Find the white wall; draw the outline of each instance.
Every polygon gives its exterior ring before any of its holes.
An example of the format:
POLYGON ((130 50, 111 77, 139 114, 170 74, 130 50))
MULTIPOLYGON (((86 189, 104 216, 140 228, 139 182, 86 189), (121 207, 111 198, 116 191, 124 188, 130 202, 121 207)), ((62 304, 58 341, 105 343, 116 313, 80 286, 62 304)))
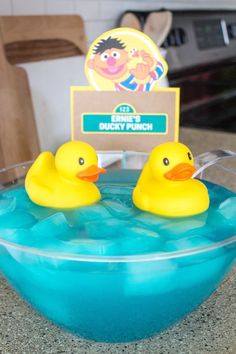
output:
POLYGON ((63 14, 80 14, 85 21, 86 31, 89 44, 99 35, 103 32, 115 26, 118 18, 121 13, 126 10, 150 10, 162 8, 178 9, 185 8, 225 8, 232 8, 236 9, 236 0, 162 0, 158 1, 150 0, 95 0, 14 0, 0 0, 0 15, 40 15, 63 14))

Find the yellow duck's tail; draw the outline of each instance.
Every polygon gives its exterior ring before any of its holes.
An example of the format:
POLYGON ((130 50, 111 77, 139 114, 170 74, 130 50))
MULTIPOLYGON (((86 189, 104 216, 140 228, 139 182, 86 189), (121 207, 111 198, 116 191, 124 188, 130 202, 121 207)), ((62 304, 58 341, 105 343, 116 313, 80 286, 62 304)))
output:
POLYGON ((51 152, 42 152, 38 157, 33 164, 27 174, 25 181, 25 186, 27 193, 29 197, 34 203, 42 205, 41 201, 44 199, 47 200, 52 194, 52 190, 51 186, 47 182, 47 175, 45 174, 42 175, 42 171, 48 171, 51 175, 52 171, 52 166, 55 166, 54 157, 51 152), (38 202, 40 199, 40 203, 38 202))
POLYGON ((53 154, 50 152, 42 152, 37 158, 31 167, 28 173, 28 174, 33 176, 41 174, 42 170, 51 170, 53 165, 54 166, 55 166, 55 162, 53 154))

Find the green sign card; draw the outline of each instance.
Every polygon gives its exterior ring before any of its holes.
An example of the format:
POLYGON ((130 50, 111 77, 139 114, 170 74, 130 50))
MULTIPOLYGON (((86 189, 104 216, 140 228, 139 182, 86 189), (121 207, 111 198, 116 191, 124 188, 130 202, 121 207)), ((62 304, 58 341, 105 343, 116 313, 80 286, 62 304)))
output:
POLYGON ((96 91, 90 88, 72 87, 71 93, 72 133, 72 139, 83 140, 91 144, 98 150, 111 150, 115 149, 122 150, 148 151, 158 144, 167 141, 177 141, 179 129, 179 88, 172 88, 158 89, 151 92, 125 92, 103 91, 96 91))
POLYGON ((128 104, 122 103, 117 106, 114 111, 109 114, 101 113, 82 113, 82 133, 97 133, 140 134, 148 134, 152 133, 167 134, 168 126, 168 118, 167 114, 161 113, 156 114, 140 113, 136 112, 135 108, 128 104))

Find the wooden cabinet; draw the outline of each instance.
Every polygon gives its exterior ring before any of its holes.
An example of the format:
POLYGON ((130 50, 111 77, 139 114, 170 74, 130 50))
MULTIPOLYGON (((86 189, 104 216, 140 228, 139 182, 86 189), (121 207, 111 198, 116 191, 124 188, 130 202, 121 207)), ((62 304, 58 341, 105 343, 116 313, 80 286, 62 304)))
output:
POLYGON ((4 16, 0 18, 0 168, 17 163, 34 159, 39 152, 39 146, 33 108, 29 86, 26 72, 21 68, 15 66, 14 63, 25 62, 83 54, 86 53, 86 41, 83 21, 80 16, 4 16))

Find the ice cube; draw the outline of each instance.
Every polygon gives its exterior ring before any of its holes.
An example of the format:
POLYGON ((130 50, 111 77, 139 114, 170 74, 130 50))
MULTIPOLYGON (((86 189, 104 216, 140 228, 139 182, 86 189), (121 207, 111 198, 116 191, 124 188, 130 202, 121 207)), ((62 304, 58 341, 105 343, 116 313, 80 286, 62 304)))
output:
POLYGON ((33 242, 34 244, 34 239, 32 234, 30 230, 22 229, 14 230, 4 229, 6 230, 1 230, 1 238, 12 243, 23 246, 32 246, 33 242))
POLYGON ((120 201, 114 200, 104 200, 102 203, 104 207, 108 210, 110 214, 114 217, 128 218, 132 216, 136 213, 136 209, 132 208, 134 207, 129 207, 120 201))
POLYGON ((128 225, 123 227, 120 231, 119 237, 116 241, 117 248, 116 255, 138 255, 147 253, 151 253, 160 252, 162 248, 162 242, 161 238, 158 233, 144 228, 128 225))
POLYGON ((191 217, 189 217, 177 219, 169 219, 169 223, 163 224, 160 229, 161 231, 165 233, 167 237, 172 237, 174 236, 179 237, 179 236, 189 232, 193 232, 193 230, 202 227, 206 224, 207 216, 207 212, 191 217))
POLYGON ((30 201, 30 200, 28 196, 24 187, 23 185, 22 187, 18 187, 7 190, 2 193, 2 196, 5 198, 16 198, 17 202, 20 203, 22 201, 27 202, 25 201, 30 201))
POLYGON ((212 282, 218 282, 220 278, 223 278, 224 274, 227 270, 226 265, 228 263, 226 254, 222 248, 217 248, 202 252, 182 257, 176 259, 179 269, 179 277, 181 280, 179 286, 184 289, 195 287, 198 289, 201 285, 205 288, 212 282))
POLYGON ((99 204, 96 204, 84 207, 81 207, 77 209, 69 211, 64 211, 64 215, 65 215, 70 225, 75 226, 79 225, 82 223, 91 221, 100 220, 106 219, 111 217, 111 215, 109 212, 102 204, 98 203, 99 204))
POLYGON ((67 220, 62 212, 59 212, 55 214, 38 222, 33 226, 31 230, 35 233, 39 234, 43 237, 53 237, 69 232, 70 228, 70 227, 67 220))
POLYGON ((108 256, 114 255, 116 247, 114 242, 112 240, 102 239, 88 239, 78 238, 68 242, 64 242, 60 243, 61 247, 61 251, 65 252, 69 252, 84 255, 108 256))
POLYGON ((143 226, 157 230, 158 230, 161 225, 164 225, 170 223, 170 220, 167 218, 162 217, 152 214, 143 212, 133 218, 134 223, 137 225, 143 226))
POLYGON ((117 247, 116 254, 119 255, 125 256, 126 255, 140 255, 153 253, 160 252, 162 251, 162 247, 163 245, 160 239, 156 238, 152 238, 138 237, 132 239, 132 238, 128 237, 124 238, 125 237, 121 237, 117 242, 117 247))
POLYGON ((7 191, 2 194, 4 197, 9 199, 14 198, 16 199, 16 209, 24 210, 25 211, 29 212, 33 215, 38 219, 40 220, 51 215, 55 213, 56 211, 50 208, 43 207, 36 204, 31 201, 28 196, 26 192, 24 187, 19 187, 21 188, 14 188, 7 191))
POLYGON ((210 183, 205 181, 206 185, 207 184, 210 200, 211 204, 213 207, 217 206, 226 199, 231 197, 233 194, 231 191, 216 184, 210 183))
POLYGON ((16 199, 17 198, 14 197, 10 198, 0 199, 0 217, 5 214, 11 212, 15 209, 16 205, 16 199))
POLYGON ((178 267, 179 277, 181 279, 180 286, 182 288, 187 288, 192 287, 205 282, 213 277, 220 271, 223 269, 225 260, 224 257, 224 250, 221 248, 214 248, 215 242, 208 238, 201 235, 196 234, 189 237, 184 237, 177 240, 167 241, 165 245, 165 251, 168 252, 183 251, 180 257, 173 258, 173 259, 178 267))
POLYGON ((46 207, 40 206, 30 201, 31 200, 25 201, 21 201, 17 200, 16 205, 17 208, 23 209, 29 212, 33 215, 39 220, 43 220, 43 219, 48 217, 56 213, 57 211, 54 209, 46 207))
POLYGON ((16 230, 14 229, 4 229, 2 230, 1 231, 0 238, 7 241, 14 242, 15 242, 16 238, 16 230))
POLYGON ((95 239, 106 238, 118 239, 120 237, 122 230, 128 223, 128 221, 124 220, 119 220, 114 218, 110 218, 104 220, 102 219, 98 221, 90 222, 85 223, 84 226, 87 234, 89 238, 95 239))
POLYGON ((192 235, 194 236, 187 237, 183 237, 178 239, 167 241, 166 240, 165 247, 165 251, 170 252, 183 250, 190 249, 203 246, 212 244, 212 241, 207 238, 200 235, 192 235))
POLYGON ((109 199, 118 197, 124 199, 122 198, 127 198, 132 199, 133 188, 131 187, 127 187, 122 185, 118 186, 112 185, 109 185, 105 186, 101 186, 100 189, 103 199, 105 198, 109 198, 109 199))
POLYGON ((177 268, 176 264, 173 260, 163 259, 150 261, 152 260, 132 262, 127 262, 126 266, 127 270, 126 273, 127 275, 125 281, 125 293, 129 296, 140 296, 162 294, 171 292, 179 287, 179 280, 177 276, 177 268))
POLYGON ((232 235, 235 235, 236 231, 236 215, 230 219, 227 219, 219 209, 216 209, 210 208, 208 213, 207 224, 204 228, 206 231, 206 235, 210 235, 211 240, 219 241, 228 237, 232 235), (214 235, 214 237, 211 236, 214 235), (209 230, 206 229, 208 228, 209 230))
POLYGON ((122 230, 122 234, 133 238, 135 237, 139 237, 141 236, 148 239, 151 238, 160 239, 160 235, 156 232, 152 230, 146 228, 134 226, 131 226, 127 227, 122 230))
POLYGON ((56 213, 57 211, 54 209, 49 208, 47 207, 43 207, 35 204, 31 202, 31 204, 28 204, 28 206, 27 210, 32 214, 39 220, 44 220, 42 219, 47 218, 52 215, 56 213))
POLYGON ((66 241, 59 238, 45 238, 37 241, 34 245, 39 249, 67 254, 88 255, 93 255, 106 256, 113 255, 115 246, 113 241, 104 239, 94 240, 86 238, 82 238, 74 236, 71 234, 71 239, 66 241))
POLYGON ((19 210, 15 210, 12 212, 8 213, 1 217, 0 218, 0 229, 13 229, 24 228, 33 226, 36 222, 37 221, 35 217, 29 213, 24 211, 19 210))
POLYGON ((232 197, 227 199, 220 204, 219 209, 218 209, 220 214, 229 221, 231 221, 236 224, 236 197, 232 197))

